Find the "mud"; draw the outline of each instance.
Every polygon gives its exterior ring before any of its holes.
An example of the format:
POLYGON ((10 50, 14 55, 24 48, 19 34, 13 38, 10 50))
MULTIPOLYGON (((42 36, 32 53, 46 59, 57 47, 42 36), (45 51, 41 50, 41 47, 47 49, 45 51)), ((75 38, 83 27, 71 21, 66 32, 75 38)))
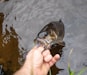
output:
MULTIPOLYGON (((12 27, 10 27, 10 31, 9 32, 7 28, 8 26, 7 24, 5 27, 5 33, 2 32, 3 27, 4 15, 3 13, 0 13, 0 68, 2 65, 2 68, 0 70, 3 69, 3 71, 4 75, 12 75, 15 71, 19 69, 21 65, 18 63, 18 58, 20 57, 19 53, 18 42, 18 37, 17 33, 16 33, 14 28, 12 27)), ((1 73, 0 75, 2 75, 1 73)))

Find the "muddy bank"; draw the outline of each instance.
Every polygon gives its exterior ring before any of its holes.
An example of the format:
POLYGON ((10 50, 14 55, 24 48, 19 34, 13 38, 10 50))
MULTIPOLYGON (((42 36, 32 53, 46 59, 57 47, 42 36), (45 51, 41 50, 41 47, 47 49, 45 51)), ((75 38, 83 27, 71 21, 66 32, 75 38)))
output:
MULTIPOLYGON (((8 26, 7 24, 5 27, 5 33, 1 32, 3 31, 3 27, 4 15, 3 13, 0 13, 0 70, 4 69, 3 70, 2 73, 3 71, 4 75, 12 75, 15 71, 19 69, 21 65, 18 63, 18 58, 20 58, 19 52, 18 41, 18 37, 17 33, 16 33, 14 28, 12 27, 10 27, 10 31, 9 32, 7 28, 8 26)), ((2 75, 1 73, 0 75, 2 75)))

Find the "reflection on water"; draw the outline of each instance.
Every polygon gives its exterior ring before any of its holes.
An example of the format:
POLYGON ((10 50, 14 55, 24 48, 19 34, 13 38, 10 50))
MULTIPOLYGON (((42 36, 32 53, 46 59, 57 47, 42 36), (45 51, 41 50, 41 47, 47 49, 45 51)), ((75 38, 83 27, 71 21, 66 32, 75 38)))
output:
POLYGON ((51 69, 52 75, 60 74, 58 73, 63 70, 65 69, 61 69, 57 67, 56 66, 55 64, 51 69))
POLYGON ((5 33, 2 33, 2 28, 3 30, 2 26, 3 28, 4 14, 2 13, 0 13, 0 69, 2 67, 4 71, 5 74, 3 75, 12 75, 12 73, 19 69, 20 65, 18 62, 18 58, 20 57, 19 53, 18 42, 18 36, 13 27, 10 27, 10 31, 9 32, 7 28, 8 26, 7 24, 5 27, 5 33))

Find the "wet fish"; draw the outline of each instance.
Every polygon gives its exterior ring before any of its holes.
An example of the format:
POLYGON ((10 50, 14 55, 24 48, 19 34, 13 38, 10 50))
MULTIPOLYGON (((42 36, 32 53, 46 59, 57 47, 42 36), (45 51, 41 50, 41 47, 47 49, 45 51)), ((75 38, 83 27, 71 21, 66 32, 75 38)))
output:
POLYGON ((65 44, 63 40, 65 32, 64 28, 64 24, 63 24, 62 20, 58 20, 60 21, 55 21, 51 22, 44 26, 41 30, 37 35, 37 36, 34 41, 36 45, 40 45, 44 46, 45 49, 50 49, 50 50, 52 54, 53 55, 57 54, 57 53, 61 55, 62 50, 61 50, 65 45, 65 44), (57 49, 57 50, 56 51, 56 49, 57 49))

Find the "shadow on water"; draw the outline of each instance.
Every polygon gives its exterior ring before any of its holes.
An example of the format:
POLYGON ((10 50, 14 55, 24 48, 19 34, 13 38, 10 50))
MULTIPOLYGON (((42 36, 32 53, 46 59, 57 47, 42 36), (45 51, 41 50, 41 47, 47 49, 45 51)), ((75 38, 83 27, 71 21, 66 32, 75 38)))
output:
MULTIPOLYGON (((64 47, 57 44, 56 44, 52 46, 50 50, 51 54, 54 56, 56 54, 60 54, 58 55, 62 56, 63 51, 62 48, 64 47)), ((55 64, 51 67, 51 71, 52 75, 60 74, 58 73, 61 71, 65 69, 62 69, 56 66, 56 64, 55 64)), ((47 74, 49 75, 49 73, 47 74)))
MULTIPOLYGON (((61 57, 62 57, 63 51, 64 50, 62 50, 64 46, 62 46, 58 44, 54 44, 53 46, 52 44, 50 51, 53 57, 55 54, 59 54, 60 56, 61 57)), ((55 63, 51 68, 51 74, 54 75, 59 74, 59 72, 64 70, 64 69, 57 67, 55 63)), ((47 74, 49 75, 49 73, 47 74)))
POLYGON ((11 74, 20 68, 20 64, 18 62, 18 58, 20 57, 19 53, 18 42, 18 36, 13 27, 10 27, 10 31, 9 32, 7 28, 8 26, 7 24, 5 27, 5 33, 2 32, 3 27, 4 15, 3 13, 0 13, 0 70, 3 70, 1 71, 0 72, 2 73, 0 75, 13 75, 11 74))

